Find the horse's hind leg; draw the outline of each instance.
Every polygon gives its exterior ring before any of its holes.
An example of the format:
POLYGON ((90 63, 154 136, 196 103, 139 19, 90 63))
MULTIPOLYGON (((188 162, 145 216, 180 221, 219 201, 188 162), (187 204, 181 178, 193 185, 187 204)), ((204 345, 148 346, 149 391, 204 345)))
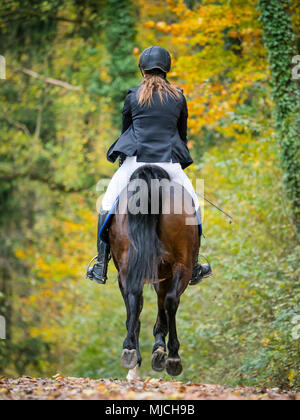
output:
POLYGON ((176 315, 180 301, 180 296, 178 291, 180 282, 182 275, 181 270, 178 270, 173 278, 173 282, 172 287, 166 296, 165 301, 165 309, 167 313, 169 330, 169 335, 168 348, 169 352, 168 357, 166 363, 166 367, 167 373, 173 376, 177 376, 181 374, 182 370, 182 365, 180 357, 178 352, 180 345, 177 335, 176 320, 176 315))
POLYGON ((166 350, 166 343, 165 338, 168 333, 168 325, 167 316, 164 304, 167 291, 167 280, 163 283, 158 284, 155 288, 157 293, 158 299, 158 314, 156 323, 154 327, 153 333, 155 338, 155 344, 153 350, 151 365, 153 370, 160 372, 164 370, 166 366, 166 361, 167 357, 166 350))
MULTIPOLYGON (((127 376, 127 380, 140 379, 139 371, 140 365, 141 367, 142 359, 141 354, 139 348, 139 337, 141 324, 139 320, 138 319, 136 330, 135 329, 137 348, 136 350, 137 354, 137 362, 133 368, 128 368, 128 365, 124 366, 125 368, 129 369, 128 375, 127 376)), ((129 306, 127 296, 124 291, 124 289, 121 281, 119 276, 119 286, 125 303, 127 314, 127 319, 126 324, 127 330, 129 327, 129 306)), ((140 313, 141 313, 143 306, 143 297, 142 299, 140 309, 140 313)), ((134 355, 132 362, 132 366, 135 362, 135 356, 134 355)), ((122 358, 122 365, 123 363, 124 356, 124 352, 123 351, 122 358)))
POLYGON ((134 369, 138 365, 140 365, 142 360, 139 349, 139 344, 140 322, 139 318, 143 307, 143 300, 142 291, 138 293, 127 293, 122 286, 122 282, 120 288, 126 305, 127 313, 127 320, 126 325, 128 333, 123 345, 123 351, 121 359, 122 364, 124 368, 129 369, 134 369))
POLYGON ((138 319, 135 333, 136 335, 136 347, 138 358, 138 364, 140 368, 142 361, 141 352, 140 354, 139 340, 141 325, 140 319, 139 318, 143 308, 143 306, 144 300, 142 295, 140 302, 140 305, 138 319))

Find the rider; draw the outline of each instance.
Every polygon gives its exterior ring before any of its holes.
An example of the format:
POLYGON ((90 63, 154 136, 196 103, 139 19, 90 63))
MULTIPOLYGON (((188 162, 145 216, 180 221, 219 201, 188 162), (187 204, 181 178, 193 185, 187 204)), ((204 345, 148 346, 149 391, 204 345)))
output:
MULTIPOLYGON (((153 46, 146 49, 140 56, 139 67, 144 78, 141 84, 136 88, 130 89, 124 103, 123 114, 122 134, 110 148, 107 154, 108 161, 114 162, 120 156, 120 167, 111 180, 102 202, 98 224, 98 238, 97 242, 98 252, 97 263, 88 270, 87 276, 98 283, 105 284, 107 279, 107 272, 110 250, 107 232, 103 239, 102 228, 112 207, 121 190, 126 187, 133 172, 139 167, 145 164, 156 164, 166 170, 172 181, 184 186, 193 198, 195 208, 199 209, 199 201, 191 183, 183 170, 193 162, 187 147, 187 125, 188 113, 186 100, 182 90, 168 81, 166 77, 171 67, 171 56, 167 50, 158 46, 153 46)), ((197 263, 194 267, 191 285, 199 283, 204 277, 208 277, 212 272, 209 263, 201 265, 197 263)))

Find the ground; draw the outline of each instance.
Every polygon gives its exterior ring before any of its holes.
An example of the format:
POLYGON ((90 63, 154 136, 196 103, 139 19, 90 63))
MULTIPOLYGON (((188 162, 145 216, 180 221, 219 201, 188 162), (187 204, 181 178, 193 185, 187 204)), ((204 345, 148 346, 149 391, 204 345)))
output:
POLYGON ((240 387, 228 387, 217 385, 212 385, 192 383, 184 383, 176 381, 165 381, 149 378, 145 380, 127 381, 107 379, 93 380, 86 378, 65 378, 59 374, 51 378, 39 379, 28 377, 24 377, 15 379, 11 379, 4 377, 0 378, 0 400, 107 400, 300 400, 300 393, 294 392, 282 392, 277 389, 263 389, 240 387))

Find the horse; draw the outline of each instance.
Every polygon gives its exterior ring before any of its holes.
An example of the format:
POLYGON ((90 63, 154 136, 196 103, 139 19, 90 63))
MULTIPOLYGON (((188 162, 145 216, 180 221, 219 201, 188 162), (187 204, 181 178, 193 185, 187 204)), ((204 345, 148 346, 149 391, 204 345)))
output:
MULTIPOLYGON (((144 165, 137 169, 133 174, 130 181, 141 180, 147 184, 146 190, 148 210, 152 209, 151 205, 154 194, 160 200, 157 212, 136 213, 116 211, 112 219, 109 231, 109 239, 112 257, 118 272, 118 283, 125 303, 127 314, 127 335, 123 345, 121 360, 123 367, 129 370, 129 376, 138 377, 138 370, 142 363, 142 359, 139 347, 139 338, 141 326, 140 317, 143 307, 143 289, 146 282, 150 283, 154 288, 157 294, 158 313, 153 332, 155 341, 152 353, 152 370, 160 372, 166 370, 170 376, 177 376, 181 374, 183 369, 179 351, 180 344, 177 336, 176 315, 180 303, 180 299, 190 282, 194 265, 197 261, 200 245, 199 224, 196 220, 196 212, 191 216, 184 208, 183 187, 171 188, 171 194, 164 194, 164 186, 157 183, 153 192, 153 181, 170 180, 169 174, 157 165, 144 165), (183 204, 182 211, 178 213, 175 208, 179 201, 183 204), (170 199, 169 211, 163 211, 164 207, 168 205, 170 199), (186 225, 187 217, 194 222, 186 225), (166 338, 168 334, 168 354, 166 344, 166 338)), ((127 208, 130 198, 127 191, 127 208)))

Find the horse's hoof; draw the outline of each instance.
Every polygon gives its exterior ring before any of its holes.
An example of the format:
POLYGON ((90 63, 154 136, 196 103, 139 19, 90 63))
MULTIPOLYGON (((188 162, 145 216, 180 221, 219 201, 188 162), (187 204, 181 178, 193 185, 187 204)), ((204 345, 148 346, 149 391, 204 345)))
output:
POLYGON ((168 358, 166 362, 166 369, 168 374, 172 376, 177 376, 181 374, 183 369, 182 365, 181 360, 180 358, 168 358))
POLYGON ((167 355, 163 347, 160 347, 156 350, 155 350, 152 356, 151 366, 154 371, 161 372, 166 368, 166 363, 167 355))
POLYGON ((122 366, 126 369, 134 369, 138 363, 138 357, 137 352, 134 348, 133 350, 124 349, 122 353, 121 360, 122 366))

